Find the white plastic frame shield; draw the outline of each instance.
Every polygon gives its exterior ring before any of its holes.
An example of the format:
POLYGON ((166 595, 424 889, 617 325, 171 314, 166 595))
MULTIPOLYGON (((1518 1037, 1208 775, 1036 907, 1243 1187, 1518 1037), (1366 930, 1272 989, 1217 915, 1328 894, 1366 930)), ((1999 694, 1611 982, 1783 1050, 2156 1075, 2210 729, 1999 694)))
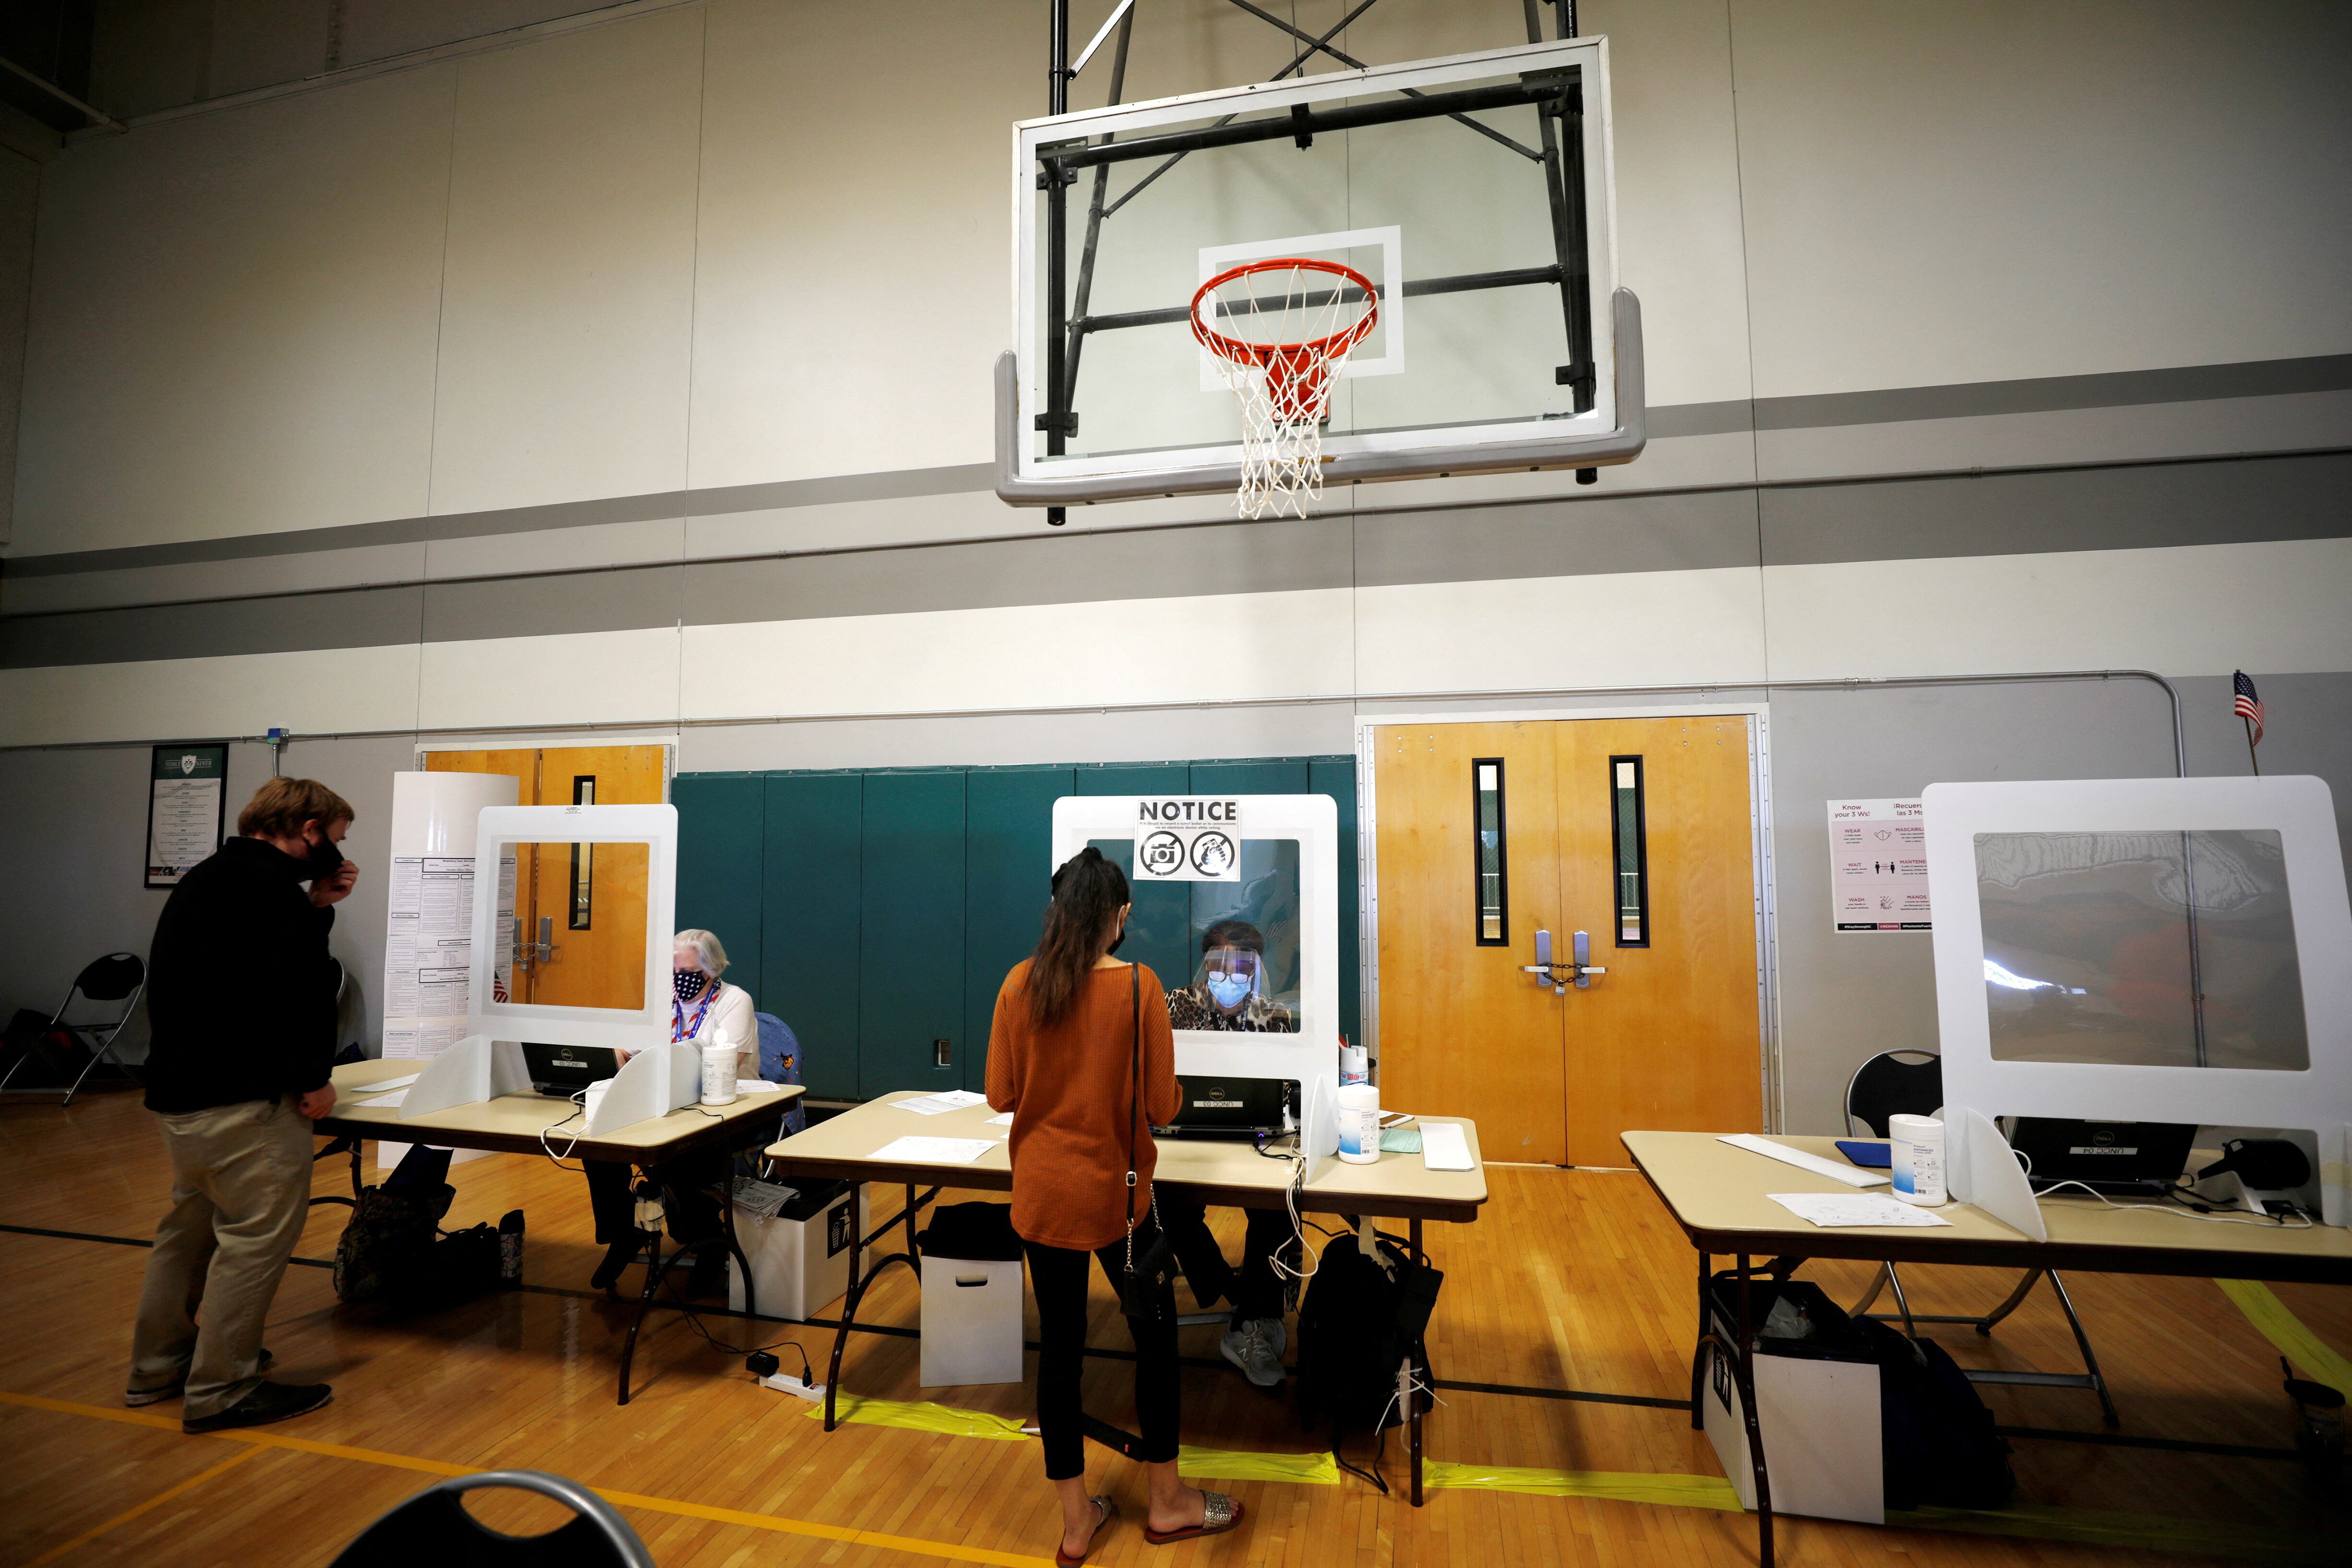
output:
POLYGON ((999 356, 995 375, 997 493, 1011 505, 1056 505, 1234 490, 1240 483, 1239 443, 1045 459, 1035 453, 1033 435, 1042 405, 1043 368, 1030 362, 1040 333, 1038 151, 1045 145, 1115 134, 1128 141, 1158 129, 1230 113, 1261 114, 1380 91, 1443 89, 1454 84, 1575 65, 1584 89, 1586 264, 1589 271, 1595 403, 1587 413, 1543 421, 1538 431, 1524 420, 1328 435, 1322 444, 1325 484, 1507 470, 1594 467, 1632 461, 1647 443, 1640 304, 1630 290, 1619 288, 1607 38, 1595 36, 1229 89, 1017 122, 1013 131, 1013 348, 999 356))
POLYGON ((1990 1116, 2019 1115, 2303 1129, 2316 1134, 2328 1224, 2348 1223, 2346 1164, 2352 1153, 2352 913, 2330 790, 2312 775, 2270 777, 1936 784, 1924 792, 1944 1093, 1948 1107, 1969 1107, 1990 1116), (1979 834, 2185 831, 2269 830, 2280 834, 2301 974, 2309 1066, 2302 1071, 1999 1060, 1992 1056, 1975 843, 1979 834))
POLYGON ((678 814, 670 805, 492 806, 482 810, 478 829, 467 1033, 493 1037, 638 1051, 668 1037, 671 994, 678 814), (509 846, 532 843, 642 844, 649 847, 643 1009, 630 1010, 491 1002, 491 972, 496 961, 499 861, 509 846))
MULTIPOLYGON (((1308 1149, 1318 1157, 1337 1150, 1336 1096, 1339 1035, 1339 942, 1337 805, 1327 795, 1238 795, 1244 840, 1290 839, 1299 844, 1300 1027, 1296 1035, 1174 1030, 1175 1068, 1180 1073, 1297 1079, 1300 1083, 1308 1149)), ((1053 805, 1050 871, 1084 849, 1090 840, 1132 838, 1141 799, 1136 796, 1064 796, 1053 805)), ((1165 977, 1181 985, 1188 977, 1165 977)))

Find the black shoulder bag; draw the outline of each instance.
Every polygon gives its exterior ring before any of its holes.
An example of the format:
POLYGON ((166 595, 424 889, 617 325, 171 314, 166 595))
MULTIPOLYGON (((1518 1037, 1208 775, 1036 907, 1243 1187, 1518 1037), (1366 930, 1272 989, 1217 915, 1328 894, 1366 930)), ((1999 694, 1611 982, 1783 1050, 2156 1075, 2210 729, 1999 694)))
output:
POLYGON ((1173 1242, 1158 1220, 1156 1189, 1151 1206, 1151 1227, 1144 1257, 1139 1261, 1135 1249, 1136 1226, 1135 1194, 1139 1181, 1135 1155, 1139 1134, 1140 1050, 1139 964, 1130 964, 1133 1038, 1129 1167, 1126 1175, 1128 1204, 1125 1269, 1118 1284, 1122 1313, 1134 1321, 1151 1322, 1169 1321, 1175 1315, 1173 1242))

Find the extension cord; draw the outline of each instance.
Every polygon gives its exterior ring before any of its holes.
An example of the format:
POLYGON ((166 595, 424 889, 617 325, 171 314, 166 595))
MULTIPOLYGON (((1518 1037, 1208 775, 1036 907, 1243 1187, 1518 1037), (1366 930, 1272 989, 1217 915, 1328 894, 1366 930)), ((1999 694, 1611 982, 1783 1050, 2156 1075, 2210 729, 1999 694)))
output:
POLYGON ((757 1380, 761 1386, 789 1394, 814 1403, 822 1403, 825 1394, 824 1386, 803 1382, 780 1373, 757 1380))

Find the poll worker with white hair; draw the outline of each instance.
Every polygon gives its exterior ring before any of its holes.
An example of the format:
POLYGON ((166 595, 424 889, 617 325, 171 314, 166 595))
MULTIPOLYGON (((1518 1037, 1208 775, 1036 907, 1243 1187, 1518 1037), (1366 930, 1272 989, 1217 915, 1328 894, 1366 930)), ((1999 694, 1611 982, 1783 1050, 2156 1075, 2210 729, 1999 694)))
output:
MULTIPOLYGON (((726 1042, 739 1047, 738 1078, 760 1077, 758 1028, 751 993, 721 980, 729 963, 719 938, 705 929, 687 929, 675 933, 671 1039, 701 1047, 726 1042)), ((650 1239, 636 1224, 630 1168, 625 1163, 583 1159, 595 1225, 595 1239, 608 1249, 592 1277, 593 1287, 608 1290, 650 1239)), ((661 1190, 670 1237, 682 1244, 708 1238, 721 1227, 718 1205, 709 1190, 727 1180, 728 1162, 724 1152, 709 1152, 667 1162, 646 1173, 661 1190)), ((723 1277, 723 1259, 715 1252, 698 1257, 690 1290, 711 1290, 723 1277)))

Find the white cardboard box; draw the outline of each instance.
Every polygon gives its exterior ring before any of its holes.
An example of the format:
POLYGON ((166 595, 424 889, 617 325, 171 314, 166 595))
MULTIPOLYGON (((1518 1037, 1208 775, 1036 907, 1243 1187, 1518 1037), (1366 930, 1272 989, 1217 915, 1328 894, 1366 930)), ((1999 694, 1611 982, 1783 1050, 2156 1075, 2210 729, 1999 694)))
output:
POLYGON ((988 1261, 928 1258, 922 1260, 919 1383, 925 1388, 1023 1382, 1023 1264, 1018 1260, 988 1261))
MULTIPOLYGON (((806 1220, 757 1217, 738 1207, 734 1218, 738 1238, 751 1265, 758 1310, 764 1315, 805 1320, 841 1301, 849 1287, 848 1206, 852 1193, 838 1194, 818 1213, 806 1220)), ((745 1296, 740 1268, 730 1258, 730 1308, 744 1310, 745 1296)))
MULTIPOLYGON (((1759 1353, 1753 1357, 1759 1421, 1774 1512, 1883 1524, 1885 1514, 1879 1368, 1874 1363, 1759 1353)), ((1754 1480, 1738 1392, 1728 1361, 1710 1345, 1701 1387, 1704 1428, 1744 1508, 1755 1509, 1754 1480)))

